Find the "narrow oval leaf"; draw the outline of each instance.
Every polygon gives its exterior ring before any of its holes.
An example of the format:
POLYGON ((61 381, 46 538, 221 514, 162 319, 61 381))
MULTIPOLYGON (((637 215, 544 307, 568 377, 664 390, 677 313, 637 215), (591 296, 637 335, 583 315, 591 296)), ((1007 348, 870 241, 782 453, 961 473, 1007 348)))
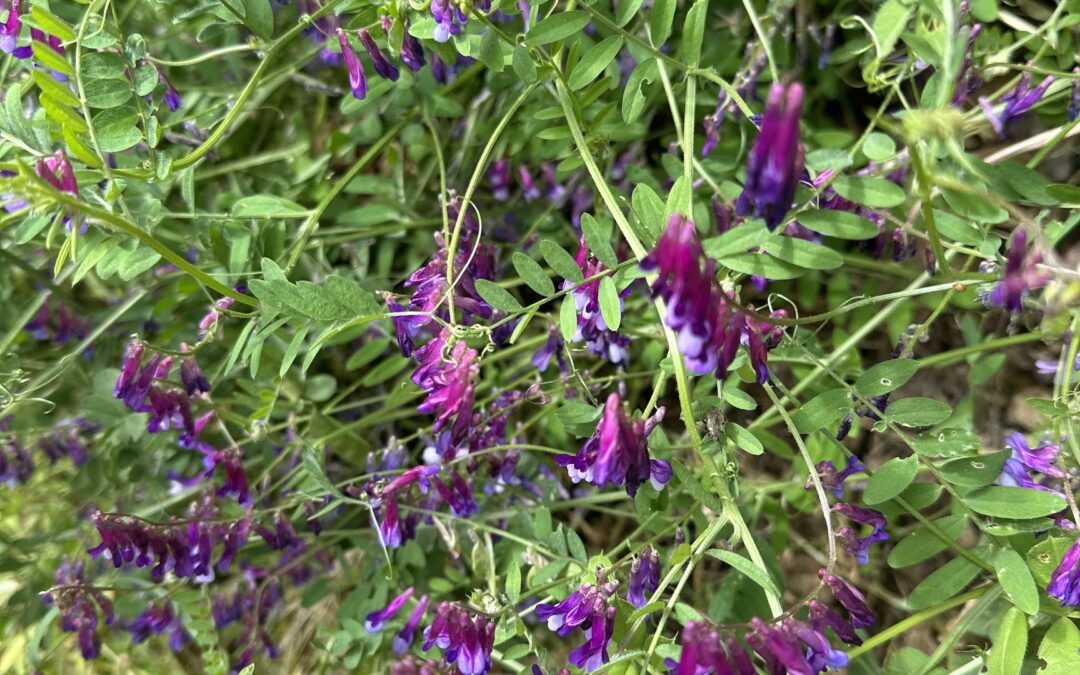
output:
POLYGON ((912 591, 908 597, 908 607, 913 610, 922 609, 942 602, 962 591, 978 576, 982 569, 965 558, 956 558, 935 570, 919 583, 912 591))
POLYGON ((610 276, 601 278, 599 286, 598 297, 601 313, 605 323, 610 330, 617 331, 621 323, 621 303, 618 292, 614 282, 610 276))
POLYGON ((850 240, 865 240, 875 238, 879 233, 878 228, 872 221, 855 213, 825 209, 806 211, 798 214, 797 221, 805 227, 813 231, 832 237, 850 240))
POLYGON ((990 675, 1015 675, 1021 672, 1027 646, 1028 634, 1027 620, 1021 611, 1014 607, 1007 612, 999 625, 995 634, 987 663, 987 667, 990 675))
POLYGON ((994 568, 1003 590, 1017 608, 1029 615, 1037 615, 1039 608, 1039 594, 1030 570, 1022 557, 1012 548, 1000 551, 994 560, 994 568))
POLYGON ((541 268, 539 264, 527 255, 519 251, 513 254, 512 261, 515 269, 521 278, 532 290, 545 297, 555 294, 555 288, 553 283, 546 272, 541 268))
POLYGON ((527 46, 532 47, 543 46, 574 35, 583 30, 590 20, 589 13, 582 11, 573 11, 554 14, 537 23, 527 32, 525 40, 527 46))
POLYGON ((571 91, 575 91, 589 84, 614 60, 623 44, 622 37, 612 35, 587 51, 571 72, 567 83, 571 91))
POLYGON ((559 327, 561 335, 566 342, 571 342, 573 339, 577 330, 577 312, 575 300, 572 294, 568 294, 563 297, 560 309, 559 327))
POLYGON ((817 270, 829 270, 838 268, 843 265, 843 258, 839 253, 825 246, 799 238, 775 235, 765 238, 760 244, 765 251, 780 260, 801 268, 817 270))
POLYGON ((1076 669, 1077 657, 1080 652, 1080 630, 1069 617, 1060 617, 1049 629, 1040 643, 1037 656, 1046 662, 1045 667, 1038 671, 1042 675, 1074 675, 1076 669))
POLYGON ((870 478, 867 483, 864 495, 864 502, 869 505, 877 504, 888 500, 898 495, 911 484, 918 471, 918 457, 912 456, 905 459, 895 458, 889 461, 877 470, 870 478))
POLYGON ((729 422, 725 425, 725 429, 728 436, 738 447, 752 455, 759 455, 763 453, 764 449, 760 440, 744 427, 734 422, 729 422))
POLYGON ((855 384, 856 391, 864 397, 876 397, 895 390, 907 382, 915 373, 918 369, 918 361, 903 358, 886 361, 873 366, 860 375, 855 384))
POLYGON ((767 593, 779 598, 781 593, 773 580, 768 576, 766 572, 747 559, 731 551, 720 549, 708 549, 706 554, 726 563, 756 583, 767 593))
POLYGON ((515 312, 521 310, 521 306, 517 299, 505 289, 488 280, 482 279, 478 279, 475 283, 476 290, 483 299, 494 308, 500 310, 508 312, 515 312))
POLYGON ((540 245, 541 253, 546 263, 558 274, 565 279, 575 283, 582 283, 584 279, 581 269, 573 257, 557 244, 549 240, 541 240, 540 245))
POLYGON ((944 533, 945 541, 927 527, 920 527, 899 542, 888 555, 887 561, 889 566, 895 568, 901 568, 916 564, 928 559, 948 547, 949 542, 954 540, 962 534, 966 527, 966 517, 962 514, 955 514, 932 521, 934 525, 944 533))
POLYGON ((595 258, 609 268, 615 268, 618 264, 618 259, 612 246, 610 233, 590 214, 586 213, 581 215, 580 222, 581 228, 590 252, 595 258))
POLYGON ((952 409, 946 404, 931 398, 923 397, 911 397, 891 403, 885 411, 886 417, 889 421, 903 426, 914 427, 929 427, 946 420, 952 415, 952 409))
POLYGON ((1066 507, 1065 500, 1058 495, 1034 489, 1010 486, 992 486, 978 490, 962 499, 974 511, 984 515, 1003 518, 1020 519, 1038 518, 1059 512, 1066 507))
POLYGON ((903 188, 885 179, 866 176, 839 176, 831 184, 838 194, 848 200, 867 206, 881 208, 890 208, 902 204, 906 198, 906 194, 903 188))

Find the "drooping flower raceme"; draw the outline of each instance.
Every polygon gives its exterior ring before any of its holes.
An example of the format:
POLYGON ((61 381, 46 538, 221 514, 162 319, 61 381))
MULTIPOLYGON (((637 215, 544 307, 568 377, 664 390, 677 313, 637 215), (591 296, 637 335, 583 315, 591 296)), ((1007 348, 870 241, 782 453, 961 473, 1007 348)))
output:
POLYGON ((744 188, 736 203, 736 213, 741 216, 757 215, 763 218, 770 229, 774 229, 781 223, 792 204, 804 164, 804 149, 799 138, 799 121, 804 94, 802 85, 796 82, 786 86, 776 82, 772 87, 761 123, 761 129, 748 158, 744 188))
POLYGON ((546 622, 549 629, 564 637, 580 627, 587 641, 572 651, 569 656, 570 663, 589 672, 598 668, 609 660, 608 645, 613 632, 616 609, 613 597, 618 581, 605 582, 602 572, 597 570, 597 584, 585 584, 557 604, 539 604, 536 609, 537 618, 546 622))
POLYGON ((622 410, 620 396, 613 392, 607 400, 599 423, 595 432, 576 455, 560 454, 555 457, 556 464, 566 467, 572 480, 576 483, 583 480, 597 487, 614 486, 625 486, 627 493, 632 497, 643 482, 650 481, 657 490, 662 490, 671 477, 671 466, 666 460, 650 459, 646 438, 663 416, 663 408, 648 420, 629 420, 622 410))
POLYGON ((491 653, 494 643, 495 623, 479 615, 471 614, 458 604, 444 602, 438 606, 434 620, 424 631, 424 642, 421 648, 426 652, 433 646, 437 646, 444 651, 444 660, 451 665, 456 665, 461 675, 482 675, 490 671, 492 666, 491 653))
POLYGON ((655 592, 659 585, 660 573, 660 560, 659 555, 653 547, 646 547, 634 560, 631 566, 627 594, 627 600, 635 607, 639 609, 645 606, 647 602, 647 595, 655 592))
MULTIPOLYGON (((723 378, 727 369, 734 360, 740 345, 745 345, 759 383, 764 383, 768 379, 767 350, 778 344, 783 334, 780 326, 744 316, 735 307, 716 281, 716 262, 706 258, 696 233, 694 223, 677 212, 672 216, 664 233, 654 249, 640 264, 644 271, 658 273, 652 288, 653 294, 662 297, 668 306, 664 323, 676 333, 680 351, 686 360, 687 369, 696 374, 715 372, 718 378, 723 378)), ((781 312, 774 312, 773 316, 782 317, 781 312)))

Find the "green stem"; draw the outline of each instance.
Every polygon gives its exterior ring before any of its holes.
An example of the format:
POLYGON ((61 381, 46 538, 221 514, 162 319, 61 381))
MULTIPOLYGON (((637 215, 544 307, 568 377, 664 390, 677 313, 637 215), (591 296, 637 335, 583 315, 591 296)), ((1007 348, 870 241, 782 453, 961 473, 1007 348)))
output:
POLYGON ((52 188, 33 176, 31 181, 52 199, 60 204, 68 211, 82 214, 87 218, 109 226, 135 238, 205 286, 246 305, 253 307, 259 306, 259 299, 240 293, 218 281, 202 270, 191 263, 181 255, 173 251, 133 223, 120 216, 85 203, 72 196, 52 188))
POLYGON ((1016 335, 999 338, 931 355, 917 361, 921 368, 935 367, 947 364, 970 355, 1040 340, 1044 337, 1041 333, 1024 333, 1016 335))
POLYGON ((923 610, 891 626, 887 629, 866 640, 863 644, 848 651, 849 658, 854 659, 888 642, 899 635, 904 634, 912 628, 932 618, 981 596, 992 589, 997 588, 993 583, 977 588, 938 605, 923 610))

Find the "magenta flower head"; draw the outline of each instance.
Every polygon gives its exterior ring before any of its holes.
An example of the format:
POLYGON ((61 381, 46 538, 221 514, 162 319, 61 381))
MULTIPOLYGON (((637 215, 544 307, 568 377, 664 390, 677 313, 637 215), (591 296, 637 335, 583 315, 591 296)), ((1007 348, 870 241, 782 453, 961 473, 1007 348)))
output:
MULTIPOLYGON (((854 456, 849 456, 846 467, 839 472, 832 461, 823 461, 818 463, 815 468, 825 489, 832 491, 836 499, 841 499, 843 495, 844 481, 851 475, 865 470, 865 466, 854 456)), ((805 489, 810 490, 814 488, 814 484, 811 478, 808 478, 804 486, 805 489)))
POLYGON ((409 587, 403 592, 391 600, 387 606, 379 610, 369 613, 366 618, 365 625, 365 629, 372 634, 381 631, 385 624, 394 617, 394 616, 411 597, 414 591, 414 587, 409 587))
POLYGON ((561 637, 565 637, 579 627, 585 635, 587 641, 572 651, 569 656, 570 663, 589 672, 598 668, 609 660, 608 645, 613 632, 616 609, 613 598, 618 585, 617 581, 605 582, 602 571, 597 570, 597 585, 585 584, 558 604, 539 604, 536 609, 537 618, 546 622, 549 629, 556 632, 561 637))
POLYGON ((796 82, 786 86, 778 83, 773 84, 762 121, 760 132, 747 160, 746 179, 743 190, 736 203, 736 214, 742 216, 754 214, 763 218, 770 229, 775 229, 783 220, 792 203, 804 165, 804 150, 799 138, 799 121, 804 93, 802 85, 796 82))
MULTIPOLYGON (((181 356, 180 369, 181 380, 188 395, 194 395, 197 393, 208 393, 210 390, 210 385, 202 369, 198 363, 194 355, 181 356)), ((187 345, 181 344, 181 351, 188 352, 187 345)))
POLYGON ((538 199, 541 195, 540 190, 536 185, 531 173, 527 166, 523 164, 518 164, 518 178, 522 188, 524 198, 527 203, 538 199))
POLYGON ((468 436, 475 396, 474 381, 479 372, 478 352, 459 339, 452 347, 447 347, 448 331, 443 332, 415 352, 420 364, 412 376, 413 382, 427 391, 428 395, 417 409, 420 412, 436 414, 432 430, 437 433, 449 424, 453 441, 447 449, 449 454, 453 452, 458 442, 468 436))
POLYGON ((73 632, 77 634, 81 655, 86 660, 92 660, 100 654, 101 640, 97 632, 99 607, 106 624, 112 624, 115 619, 112 603, 97 589, 80 587, 81 581, 75 580, 72 587, 59 589, 46 595, 46 603, 55 606, 59 613, 61 628, 64 632, 73 632))
POLYGON ((434 645, 443 650, 446 663, 450 665, 456 664, 461 675, 483 675, 489 672, 492 666, 491 653, 494 645, 495 623, 479 615, 471 615, 463 608, 455 603, 440 603, 436 611, 436 616, 431 625, 424 630, 425 639, 422 648, 426 652, 434 645))
POLYGON ((425 613, 428 605, 429 599, 429 595, 423 595, 411 614, 407 623, 395 637, 393 641, 393 649, 396 654, 400 655, 407 652, 412 643, 415 632, 425 613))
POLYGON ((655 592, 659 585, 660 571, 660 559, 656 550, 651 547, 646 547, 632 563, 629 578, 627 598, 631 605, 639 609, 647 605, 647 595, 655 592))
MULTIPOLYGON (((79 190, 76 178, 71 163, 62 149, 56 153, 38 160, 35 168, 38 176, 58 191, 72 196, 77 199, 79 195, 79 190)), ((69 232, 72 228, 74 222, 70 216, 64 215, 63 220, 69 232)), ((84 221, 80 227, 79 233, 86 233, 87 225, 84 221)))
POLYGON ((653 295, 662 297, 668 305, 664 323, 677 334, 679 350, 686 359, 687 368, 696 375, 715 371, 720 378, 734 359, 747 327, 746 318, 730 309, 728 299, 715 280, 715 261, 708 260, 702 265, 704 253, 695 230, 694 223, 680 214, 673 214, 664 233, 654 249, 639 265, 647 272, 657 271, 657 277, 652 287, 653 295))
POLYGON ((851 645, 859 645, 863 642, 856 633, 850 621, 846 619, 834 610, 815 599, 811 599, 808 604, 811 625, 820 633, 824 633, 826 628, 830 629, 844 642, 851 645))
POLYGON ((841 528, 838 534, 845 549, 855 557, 860 564, 868 564, 869 547, 874 543, 887 540, 889 536, 885 529, 887 524, 885 518, 880 512, 848 503, 841 502, 834 505, 833 510, 843 515, 857 523, 871 526, 872 532, 865 537, 859 538, 853 529, 848 527, 841 528))
POLYGON ((832 650, 827 639, 812 627, 792 619, 786 619, 778 624, 767 624, 755 616, 751 621, 752 630, 746 635, 746 642, 763 658, 772 673, 790 673, 794 675, 812 675, 828 668, 845 668, 849 660, 845 652, 832 650))
POLYGON ((509 161, 505 158, 500 158, 493 163, 488 171, 488 176, 490 183, 493 197, 498 201, 506 201, 509 197, 509 191, 511 179, 511 166, 509 161))
POLYGON ((191 636, 184 627, 176 613, 170 601, 166 600, 160 602, 152 603, 126 628, 132 634, 132 643, 137 644, 142 643, 152 635, 160 635, 167 631, 169 635, 169 647, 174 652, 179 652, 185 643, 191 640, 191 636))
POLYGON ((855 628, 866 628, 874 625, 875 619, 866 604, 865 598, 861 592, 847 581, 823 569, 819 569, 818 576, 832 592, 835 599, 849 614, 850 624, 855 628))
POLYGON ((16 42, 21 32, 22 27, 21 16, 21 10, 22 0, 12 0, 7 19, 5 23, 0 27, 0 50, 9 54, 13 54, 16 50, 16 42))
POLYGON ((646 438, 663 416, 662 408, 654 417, 647 420, 629 420, 621 409, 621 402, 618 393, 612 393, 607 401, 598 426, 595 432, 576 455, 561 454, 555 457, 556 463, 567 468, 568 473, 575 484, 583 479, 596 487, 625 486, 628 495, 634 496, 639 486, 646 481, 651 481, 656 490, 662 490, 671 477, 671 466, 666 460, 650 460, 646 438))
POLYGON ((457 35, 461 33, 461 27, 467 22, 467 16, 454 0, 433 0, 431 4, 431 10, 436 23, 432 38, 438 42, 444 43, 448 41, 451 35, 457 35))
POLYGON ((1006 126, 1014 122, 1034 107, 1042 97, 1055 78, 1047 75, 1036 87, 1032 88, 1032 75, 1031 71, 1025 71, 1015 89, 999 99, 999 103, 1004 103, 1004 107, 997 113, 986 97, 980 97, 979 103, 987 119, 1001 140, 1006 138, 1006 126))
POLYGON ((1066 553, 1061 563, 1052 574, 1047 590, 1048 594, 1059 601, 1062 606, 1080 606, 1080 566, 1080 539, 1076 539, 1066 553))
POLYGON ((1049 274, 1038 269, 1038 265, 1041 261, 1041 256, 1037 251, 1028 256, 1026 231, 1021 228, 1016 230, 1006 255, 1006 262, 1003 280, 993 286, 988 296, 988 303, 1015 313, 1023 311, 1023 301, 1029 291, 1045 286, 1051 278, 1049 274))
POLYGON ((431 477, 438 473, 441 468, 437 465, 418 466, 403 473, 384 487, 380 493, 379 502, 383 510, 381 523, 379 525, 380 535, 385 545, 390 548, 395 548, 401 545, 403 538, 403 529, 399 514, 399 496, 412 485, 417 484, 422 494, 427 494, 431 487, 431 477))
POLYGON ((400 57, 403 63, 414 72, 420 70, 425 64, 425 60, 422 45, 419 40, 410 34, 409 34, 407 27, 404 32, 402 46, 400 52, 400 57))
POLYGON ((361 100, 366 97, 367 89, 367 83, 362 64, 350 43, 344 29, 338 28, 337 33, 342 54, 348 74, 352 93, 354 97, 361 100))
POLYGON ((358 32, 358 38, 368 53, 378 74, 385 79, 396 81, 399 77, 399 72, 397 68, 388 61, 371 36, 366 29, 361 28, 358 32))

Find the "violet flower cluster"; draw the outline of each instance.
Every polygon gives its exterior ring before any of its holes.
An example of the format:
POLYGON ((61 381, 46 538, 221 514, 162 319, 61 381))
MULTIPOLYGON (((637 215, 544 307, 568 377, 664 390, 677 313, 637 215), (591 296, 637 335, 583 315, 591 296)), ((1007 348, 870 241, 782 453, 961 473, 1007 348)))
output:
POLYGON ((545 603, 538 605, 535 610, 537 618, 546 622, 549 629, 556 632, 560 637, 566 637, 576 629, 580 628, 585 637, 585 642, 570 652, 569 662, 589 673, 609 661, 609 644, 614 628, 616 610, 614 595, 618 585, 616 580, 606 581, 602 571, 598 569, 596 584, 585 584, 555 605, 545 603))
POLYGON ((983 298, 985 304, 1006 309, 1007 311, 1017 313, 1023 311, 1023 302, 1029 292, 1044 287, 1052 278, 1050 274, 1039 269, 1042 257, 1037 251, 1029 254, 1027 247, 1027 234, 1025 229, 1019 227, 1014 234, 1007 250, 1003 279, 992 287, 983 298))
POLYGON ((492 664, 491 654, 494 644, 495 622, 476 614, 470 614, 466 609, 455 603, 442 602, 436 609, 436 615, 431 624, 423 631, 424 641, 422 645, 423 651, 429 651, 434 645, 442 649, 444 659, 449 666, 456 664, 460 675, 482 675, 490 671, 492 664))
POLYGON ((775 83, 771 88, 765 112, 761 122, 761 129, 747 160, 746 179, 743 190, 735 205, 736 214, 742 216, 753 214, 762 217, 771 230, 779 226, 792 204, 804 166, 804 149, 799 138, 799 122, 804 94, 802 84, 796 83, 785 85, 775 83))
MULTIPOLYGON (((653 294, 663 298, 667 305, 665 324, 676 332, 679 349, 686 360, 687 369, 698 375, 714 372, 721 380, 736 356, 739 345, 745 345, 758 382, 763 383, 768 380, 767 352, 778 344, 783 335, 783 327, 746 316, 735 307, 731 297, 722 290, 716 280, 716 262, 706 257, 697 236, 694 222, 677 213, 672 216, 664 233, 654 249, 640 264, 644 271, 658 273, 652 288, 653 294)), ((780 319, 783 315, 781 310, 772 315, 780 319)))
POLYGON ((151 579, 156 582, 162 581, 167 571, 179 578, 189 578, 198 583, 206 583, 214 578, 213 554, 217 544, 223 544, 216 563, 217 572, 227 572, 240 548, 246 541, 252 523, 247 516, 231 523, 212 521, 198 515, 185 523, 167 524, 156 524, 131 516, 98 512, 91 517, 101 539, 98 545, 87 550, 92 559, 102 558, 111 561, 116 569, 131 564, 139 568, 152 566, 151 579))
POLYGON ((829 669, 846 668, 849 656, 843 651, 832 648, 828 636, 829 629, 842 641, 850 645, 858 645, 862 642, 855 630, 873 625, 874 620, 866 605, 864 596, 848 582, 822 569, 818 576, 832 592, 835 600, 845 611, 846 616, 815 599, 809 601, 809 618, 804 622, 789 616, 774 623, 767 623, 758 618, 750 619, 750 630, 742 634, 742 640, 734 633, 724 631, 708 622, 694 621, 686 625, 681 636, 681 653, 678 662, 671 662, 673 675, 699 675, 729 673, 740 675, 755 675, 758 671, 751 654, 756 654, 765 665, 767 672, 797 675, 813 675, 829 669))
POLYGON ((613 392, 609 395, 596 430, 576 455, 562 454, 556 455, 555 463, 566 468, 572 482, 577 483, 583 480, 599 488, 608 486, 625 487, 628 494, 633 497, 641 484, 649 481, 657 491, 662 490, 672 476, 671 464, 665 460, 650 458, 646 439, 653 429, 662 419, 665 412, 661 407, 654 416, 646 420, 629 420, 623 411, 619 395, 613 392))

